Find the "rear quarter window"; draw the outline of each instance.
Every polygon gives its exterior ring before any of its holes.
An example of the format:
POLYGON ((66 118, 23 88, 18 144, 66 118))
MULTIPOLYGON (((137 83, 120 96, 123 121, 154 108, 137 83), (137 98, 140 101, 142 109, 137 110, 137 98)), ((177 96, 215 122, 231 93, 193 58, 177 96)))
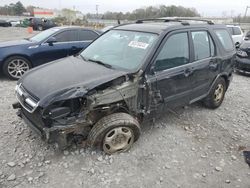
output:
POLYGON ((236 27, 234 27, 233 30, 234 31, 234 35, 241 35, 241 31, 240 28, 236 27))
POLYGON ((234 46, 230 35, 228 31, 229 30, 223 29, 218 29, 214 31, 216 32, 215 33, 219 40, 222 45, 226 51, 232 51, 234 48, 234 46))

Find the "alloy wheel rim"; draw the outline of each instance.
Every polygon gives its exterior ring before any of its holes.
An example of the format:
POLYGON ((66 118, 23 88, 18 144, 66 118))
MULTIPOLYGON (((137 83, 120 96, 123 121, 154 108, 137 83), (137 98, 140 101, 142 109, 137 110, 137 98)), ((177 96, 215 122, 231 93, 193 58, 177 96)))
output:
POLYGON ((126 127, 118 127, 109 131, 105 136, 103 144, 103 149, 106 153, 110 154, 118 152, 122 152, 126 151, 130 148, 134 141, 134 136, 133 132, 130 128, 126 127))
POLYGON ((224 88, 222 84, 218 84, 218 85, 215 90, 214 95, 214 99, 216 103, 218 103, 222 100, 224 91, 224 88))
POLYGON ((27 62, 21 59, 15 59, 11 61, 8 65, 8 72, 11 76, 15 78, 19 78, 24 75, 24 73, 28 71, 29 70, 29 66, 27 62))

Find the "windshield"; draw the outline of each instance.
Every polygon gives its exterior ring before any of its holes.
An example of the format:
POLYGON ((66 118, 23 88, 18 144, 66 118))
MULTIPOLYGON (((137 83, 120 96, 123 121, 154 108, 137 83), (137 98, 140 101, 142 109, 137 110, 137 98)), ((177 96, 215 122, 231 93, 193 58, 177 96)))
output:
POLYGON ((42 32, 30 38, 29 40, 37 42, 40 42, 44 40, 50 36, 51 35, 58 31, 60 29, 53 28, 51 29, 49 29, 42 32))
POLYGON ((81 53, 81 55, 84 59, 89 60, 102 62, 104 64, 109 65, 114 68, 126 70, 134 70, 138 68, 142 64, 145 57, 154 44, 158 36, 157 34, 139 32, 129 31, 115 30, 111 30, 105 34, 100 37, 81 53))

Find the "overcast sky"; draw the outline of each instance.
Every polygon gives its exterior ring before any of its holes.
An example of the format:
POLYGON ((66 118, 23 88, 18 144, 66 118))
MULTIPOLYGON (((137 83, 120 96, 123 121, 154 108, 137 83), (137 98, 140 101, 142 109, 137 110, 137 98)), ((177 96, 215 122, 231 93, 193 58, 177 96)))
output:
MULTIPOLYGON (((90 12, 95 13, 95 6, 99 4, 99 12, 102 13, 108 11, 120 11, 124 12, 129 11, 146 6, 163 4, 167 6, 170 5, 180 5, 186 7, 193 7, 197 9, 199 13, 203 16, 229 16, 233 15, 233 16, 241 14, 244 15, 245 10, 247 5, 250 6, 250 0, 123 0, 125 1, 117 0, 58 0, 20 0, 25 6, 32 5, 47 8, 72 8, 75 6, 76 9, 86 13, 90 12)), ((11 3, 15 3, 19 0, 0 0, 0 6, 11 3)), ((248 14, 250 16, 250 9, 248 14)))

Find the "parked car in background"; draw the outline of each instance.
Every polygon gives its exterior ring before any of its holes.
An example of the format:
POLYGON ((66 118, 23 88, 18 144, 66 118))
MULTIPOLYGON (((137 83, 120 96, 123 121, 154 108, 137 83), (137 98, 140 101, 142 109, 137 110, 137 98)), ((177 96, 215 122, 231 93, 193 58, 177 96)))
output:
POLYGON ((42 18, 30 18, 30 25, 28 26, 33 27, 34 30, 42 31, 53 27, 57 26, 53 21, 48 19, 42 18))
POLYGON ((11 25, 13 27, 19 26, 21 23, 21 21, 19 20, 8 20, 8 21, 11 25))
POLYGON ((153 20, 140 20, 135 23, 115 27, 99 37, 77 56, 73 56, 42 66, 30 71, 19 80, 16 87, 16 94, 18 101, 12 106, 19 109, 18 115, 44 139, 51 143, 56 142, 62 150, 74 141, 82 142, 86 139, 88 146, 100 148, 109 154, 126 151, 130 149, 135 141, 139 138, 141 130, 141 122, 147 118, 154 117, 164 109, 172 111, 178 106, 184 106, 201 100, 206 107, 213 109, 218 108, 222 103, 231 80, 236 54, 232 38, 225 26, 214 24, 210 21, 194 23, 184 19, 155 19, 153 20))
POLYGON ((11 23, 4 20, 0 20, 0 27, 10 27, 11 25, 11 23))
POLYGON ((250 31, 249 31, 247 32, 246 33, 244 37, 244 40, 250 40, 250 31))
POLYGON ((235 45, 238 45, 242 43, 244 35, 242 30, 240 26, 228 25, 227 26, 227 27, 232 36, 233 40, 235 45))
POLYGON ((0 43, 0 67, 3 71, 6 76, 12 79, 18 79, 26 72, 30 69, 48 62, 52 61, 68 56, 74 55, 81 51, 81 50, 85 48, 94 40, 101 34, 95 30, 77 27, 55 27, 42 32, 30 38, 23 39, 23 40, 3 42, 0 43))
POLYGON ((235 70, 238 72, 250 74, 250 39, 245 39, 242 43, 237 51, 237 55, 236 60, 235 70))

